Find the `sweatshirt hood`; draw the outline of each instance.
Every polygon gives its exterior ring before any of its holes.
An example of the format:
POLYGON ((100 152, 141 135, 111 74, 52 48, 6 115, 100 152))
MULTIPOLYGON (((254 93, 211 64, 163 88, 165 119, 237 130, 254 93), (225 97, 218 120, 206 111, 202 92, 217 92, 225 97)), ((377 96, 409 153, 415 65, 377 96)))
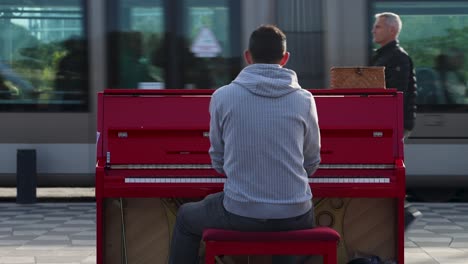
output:
POLYGON ((284 96, 301 88, 298 82, 296 73, 292 70, 284 68, 277 64, 251 64, 243 69, 232 83, 242 86, 254 94, 265 97, 271 97, 275 98, 284 96))

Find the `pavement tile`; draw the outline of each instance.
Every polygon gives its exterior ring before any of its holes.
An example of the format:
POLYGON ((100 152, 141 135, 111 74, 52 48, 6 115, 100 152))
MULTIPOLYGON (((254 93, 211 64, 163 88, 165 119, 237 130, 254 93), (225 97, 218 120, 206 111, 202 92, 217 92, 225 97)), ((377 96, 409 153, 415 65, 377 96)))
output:
POLYGON ((42 235, 44 236, 40 236, 33 239, 35 240, 39 240, 51 241, 59 240, 57 241, 64 240, 69 240, 69 237, 65 235, 42 235))
MULTIPOLYGON (((451 248, 468 249, 468 242, 459 242, 455 240, 456 241, 453 241, 450 245, 451 248)), ((467 262, 468 264, 468 260, 467 258, 467 262)))
POLYGON ((35 262, 35 261, 34 257, 0 257, 0 264, 34 264, 35 262))
POLYGON ((441 264, 438 262, 429 255, 424 252, 418 253, 406 253, 405 251, 405 263, 408 264, 441 264))
POLYGON ((440 235, 445 236, 449 236, 453 238, 468 238, 468 233, 464 233, 467 231, 460 233, 461 232, 457 233, 453 232, 447 233, 440 233, 440 235))
POLYGON ((39 256, 35 258, 37 262, 54 263, 64 263, 62 264, 69 263, 79 263, 87 257, 83 256, 39 256))

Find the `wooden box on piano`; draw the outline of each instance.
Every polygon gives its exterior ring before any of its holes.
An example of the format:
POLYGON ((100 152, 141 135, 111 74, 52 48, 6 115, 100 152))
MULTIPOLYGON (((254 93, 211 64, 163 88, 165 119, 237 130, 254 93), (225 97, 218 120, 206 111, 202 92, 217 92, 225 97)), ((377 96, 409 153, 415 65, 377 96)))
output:
MULTIPOLYGON (((101 134, 97 146, 96 185, 97 217, 97 263, 117 263, 125 259, 130 263, 166 263, 172 229, 177 211, 181 203, 201 199, 210 193, 222 191, 224 178, 211 169, 208 152, 209 142, 207 135, 209 124, 208 106, 212 90, 106 90, 98 95, 98 130, 101 134)), ((403 212, 405 192, 405 181, 402 138, 402 94, 392 89, 336 89, 332 90, 311 90, 316 100, 322 137, 322 162, 317 172, 309 178, 313 193, 317 225, 328 225, 339 231, 343 239, 339 246, 339 263, 345 263, 356 255, 377 255, 384 259, 392 259, 402 264, 404 260, 404 225, 403 212)), ((249 258, 256 263, 268 263, 269 256, 258 256, 249 258)), ((235 263, 247 263, 246 257, 229 257, 235 263)), ((305 263, 318 263, 312 256, 305 263)))

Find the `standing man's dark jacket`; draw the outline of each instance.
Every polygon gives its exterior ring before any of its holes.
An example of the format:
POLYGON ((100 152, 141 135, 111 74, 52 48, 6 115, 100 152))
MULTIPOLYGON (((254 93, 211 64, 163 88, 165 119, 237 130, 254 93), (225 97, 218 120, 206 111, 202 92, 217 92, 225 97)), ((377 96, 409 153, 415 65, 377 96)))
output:
POLYGON ((393 41, 377 50, 370 63, 374 66, 385 66, 385 72, 386 88, 395 88, 399 91, 402 91, 404 95, 404 129, 411 131, 414 127, 416 111, 416 95, 417 95, 415 74, 412 61, 404 49, 400 47, 398 41, 393 41))

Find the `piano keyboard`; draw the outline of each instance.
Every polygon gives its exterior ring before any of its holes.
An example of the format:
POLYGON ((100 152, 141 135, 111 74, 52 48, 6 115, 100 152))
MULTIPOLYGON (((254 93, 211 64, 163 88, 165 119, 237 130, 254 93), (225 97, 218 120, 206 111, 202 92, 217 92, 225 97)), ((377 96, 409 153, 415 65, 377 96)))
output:
MULTIPOLYGON (((127 177, 125 179, 125 183, 176 183, 174 184, 183 183, 224 183, 226 180, 226 178, 219 178, 211 177, 197 178, 193 177, 179 178, 153 178, 147 177, 141 178, 127 177)), ((353 178, 345 177, 329 177, 325 178, 319 177, 314 178, 309 178, 309 183, 335 183, 339 184, 350 183, 375 184, 386 184, 390 183, 390 178, 380 177, 353 178)))
MULTIPOLYGON (((189 170, 198 169, 212 169, 212 166, 209 164, 110 164, 109 167, 111 169, 161 169, 169 170, 176 169, 191 169, 189 170)), ((318 169, 393 169, 395 168, 394 164, 320 164, 318 169)))

